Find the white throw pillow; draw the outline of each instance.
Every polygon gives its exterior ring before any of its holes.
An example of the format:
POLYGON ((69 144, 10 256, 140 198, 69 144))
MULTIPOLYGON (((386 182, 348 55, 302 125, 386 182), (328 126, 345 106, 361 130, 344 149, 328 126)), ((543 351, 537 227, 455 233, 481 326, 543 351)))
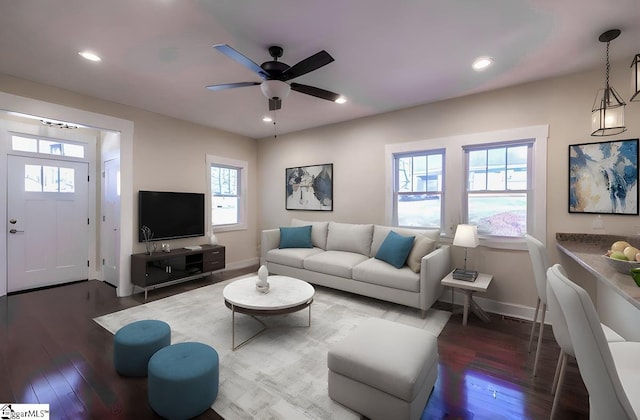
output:
POLYGON ((413 246, 407 258, 406 263, 411 269, 413 271, 417 273, 420 272, 421 266, 421 261, 424 256, 430 253, 435 250, 436 244, 434 240, 425 236, 417 235, 414 241, 413 246))
POLYGON ((311 225, 312 227, 311 235, 312 245, 322 249, 326 249, 327 238, 327 234, 329 222, 315 222, 302 220, 293 218, 291 221, 291 226, 295 227, 311 225))
POLYGON ((327 240, 327 250, 334 250, 358 253, 369 257, 371 249, 371 244, 373 232, 373 224, 353 224, 329 222, 327 240))

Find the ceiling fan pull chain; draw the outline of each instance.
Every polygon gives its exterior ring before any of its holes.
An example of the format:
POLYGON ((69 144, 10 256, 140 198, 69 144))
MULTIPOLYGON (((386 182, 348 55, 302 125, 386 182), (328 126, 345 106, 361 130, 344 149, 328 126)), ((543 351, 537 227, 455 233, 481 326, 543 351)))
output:
POLYGON ((273 111, 273 117, 274 135, 274 139, 277 139, 277 134, 276 117, 276 111, 273 111))

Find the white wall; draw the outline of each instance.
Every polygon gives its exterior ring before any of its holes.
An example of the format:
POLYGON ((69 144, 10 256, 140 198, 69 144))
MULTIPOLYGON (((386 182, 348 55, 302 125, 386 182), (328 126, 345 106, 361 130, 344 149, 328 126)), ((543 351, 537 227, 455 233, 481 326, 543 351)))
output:
MULTIPOLYGON (((256 246, 246 246, 257 243, 257 194, 256 183, 257 167, 256 145, 254 140, 215 129, 194 124, 127 106, 0 74, 0 94, 5 93, 5 99, 15 94, 18 100, 0 102, 0 109, 10 110, 17 105, 18 111, 66 121, 75 121, 96 127, 128 132, 121 144, 122 209, 121 274, 123 283, 119 295, 126 295, 129 287, 130 253, 144 252, 144 245, 137 243, 137 190, 149 189, 203 192, 207 190, 205 158, 207 154, 215 154, 249 162, 251 175, 248 202, 248 230, 225 232, 218 235, 219 242, 226 246, 227 267, 240 267, 258 262, 256 246), (101 124, 95 116, 102 116, 102 121, 130 121, 131 128, 101 124), (76 110, 75 114, 59 110, 76 110)), ((170 241, 172 248, 209 242, 206 237, 170 241)), ((0 255, 6 255, 5 245, 0 245, 0 255)), ((0 193, 6 189, 0 182, 0 193)))
MULTIPOLYGON (((591 225, 594 215, 568 214, 568 148, 569 144, 636 138, 640 135, 640 103, 629 104, 626 108, 627 132, 615 137, 590 137, 590 114, 596 91, 603 87, 604 79, 601 69, 435 103, 338 124, 259 140, 260 229, 287 225, 293 217, 310 220, 333 220, 347 222, 384 224, 385 219, 384 192, 384 145, 458 135, 538 125, 549 125, 549 140, 547 146, 547 244, 552 262, 560 262, 555 242, 555 232, 574 232, 628 234, 630 224, 640 234, 640 221, 637 217, 603 215, 605 230, 592 230, 591 225), (285 211, 284 206, 284 172, 286 167, 323 163, 334 163, 334 212, 285 211)), ((493 273, 494 280, 485 297, 499 303, 492 309, 522 316, 532 316, 537 297, 528 253, 481 247, 469 253, 470 264, 480 271, 493 273)), ((629 99, 629 62, 612 62, 612 84, 625 98, 629 99)), ((583 284, 595 297, 595 283, 586 277, 583 284)), ((462 263, 463 251, 454 248, 454 265, 462 263)))

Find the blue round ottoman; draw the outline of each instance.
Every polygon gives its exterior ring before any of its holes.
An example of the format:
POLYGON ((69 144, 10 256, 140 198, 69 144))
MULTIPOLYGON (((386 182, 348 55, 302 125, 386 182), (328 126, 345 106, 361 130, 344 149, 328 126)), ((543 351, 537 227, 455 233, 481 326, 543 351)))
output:
POLYGON ((151 357, 148 366, 148 396, 151 407, 158 414, 168 419, 185 419, 197 416, 209 408, 217 398, 219 383, 219 359, 217 351, 206 344, 194 342, 185 342, 168 346, 160 350, 151 357))
POLYGON ((114 336, 114 351, 113 356, 114 366, 117 372, 124 376, 147 376, 147 367, 149 360, 158 350, 171 344, 171 333, 170 326, 165 322, 158 320, 144 320, 131 323, 119 329, 114 336))

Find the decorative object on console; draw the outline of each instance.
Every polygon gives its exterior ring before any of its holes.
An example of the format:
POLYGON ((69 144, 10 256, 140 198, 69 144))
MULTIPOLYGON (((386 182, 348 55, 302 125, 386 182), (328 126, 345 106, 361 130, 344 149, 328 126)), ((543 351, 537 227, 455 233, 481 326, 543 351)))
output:
POLYGON ((606 136, 619 134, 627 130, 624 124, 624 109, 626 105, 614 88, 609 83, 610 64, 609 61, 609 48, 610 42, 618 37, 621 32, 619 29, 611 29, 601 34, 599 38, 599 42, 606 42, 606 71, 605 88, 598 91, 592 110, 592 136, 606 136))
POLYGON ((453 273, 453 278, 459 280, 473 281, 477 278, 478 272, 467 270, 467 256, 468 248, 475 248, 479 245, 479 241, 477 227, 476 225, 464 224, 459 224, 456 230, 453 242, 454 247, 455 246, 465 247, 464 269, 455 269, 453 273))
POLYGON ((631 65, 632 73, 631 77, 632 83, 632 95, 630 99, 631 102, 636 101, 640 102, 640 54, 636 54, 633 61, 631 65))
POLYGON ((288 168, 285 169, 286 210, 306 210, 329 211, 333 211, 333 164, 318 165, 288 168))
POLYGON ((569 145, 569 213, 586 213, 605 214, 638 215, 638 139, 631 139, 596 143, 569 145))
POLYGON ((266 266, 267 265, 263 265, 259 268, 258 272, 258 276, 256 282, 256 290, 257 290, 262 293, 269 293, 268 270, 266 266))
POLYGON ((212 231, 210 235, 209 242, 210 245, 216 245, 218 244, 218 240, 216 236, 213 231, 212 231))
POLYGON ((169 243, 162 243, 161 248, 163 252, 167 252, 167 253, 171 252, 171 248, 169 243))
POLYGON ((155 249, 155 244, 151 243, 154 235, 150 228, 145 225, 144 224, 141 228, 141 233, 145 244, 146 252, 148 255, 152 255, 152 253, 155 249))

